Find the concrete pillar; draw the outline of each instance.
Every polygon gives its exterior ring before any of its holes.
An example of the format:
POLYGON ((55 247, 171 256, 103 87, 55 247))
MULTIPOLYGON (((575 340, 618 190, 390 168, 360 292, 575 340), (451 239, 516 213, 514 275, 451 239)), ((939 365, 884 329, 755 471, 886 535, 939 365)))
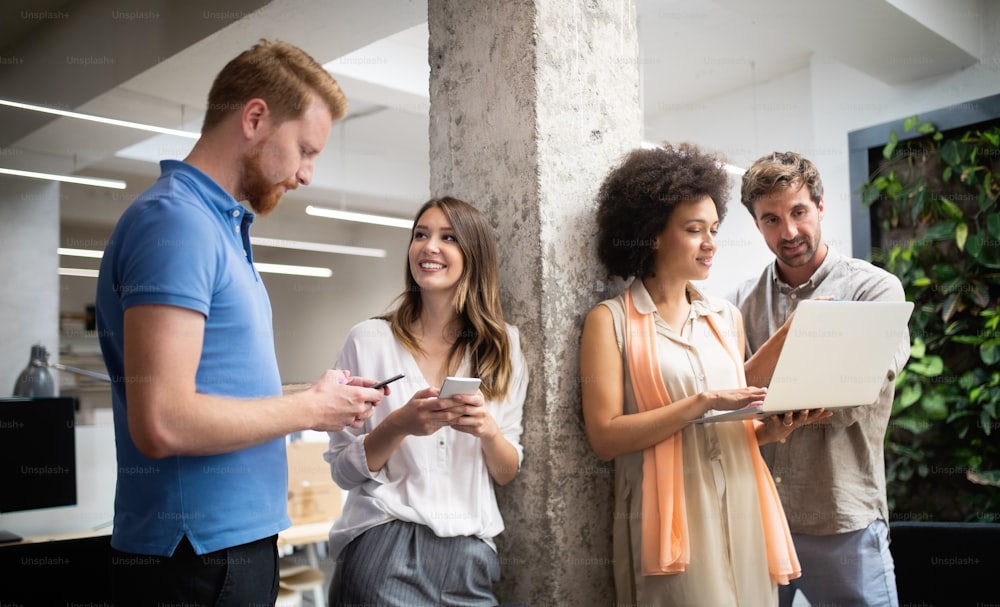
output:
MULTIPOLYGON (((0 331, 0 396, 10 396, 19 375, 28 363, 32 344, 40 343, 48 350, 50 363, 58 361, 59 341, 58 321, 59 305, 59 285, 58 266, 60 187, 58 183, 3 176, 0 180, 0 249, 3 253, 3 262, 0 266, 0 306, 3 327, 0 331)), ((53 371, 54 378, 58 387, 58 375, 53 371)))
POLYGON ((611 535, 613 467, 594 458, 584 432, 580 403, 579 340, 583 317, 595 302, 615 294, 604 279, 592 247, 594 197, 603 177, 627 150, 640 145, 641 130, 636 9, 632 0, 610 2, 547 0, 508 2, 467 2, 463 0, 429 0, 430 120, 431 194, 462 197, 485 210, 495 228, 500 250, 503 302, 507 321, 518 326, 532 375, 525 410, 525 461, 520 477, 498 491, 507 529, 497 540, 502 569, 500 599, 542 605, 600 605, 613 603, 611 535))

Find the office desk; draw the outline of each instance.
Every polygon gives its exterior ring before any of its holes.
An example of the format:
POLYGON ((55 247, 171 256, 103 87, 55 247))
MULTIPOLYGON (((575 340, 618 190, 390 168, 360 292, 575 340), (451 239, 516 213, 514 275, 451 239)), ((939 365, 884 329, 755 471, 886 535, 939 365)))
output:
MULTIPOLYGON (((329 532, 334 520, 295 524, 279 533, 277 543, 278 547, 305 547, 308 565, 323 572, 316 549, 316 544, 328 542, 329 532)), ((326 602, 323 588, 313 589, 313 597, 314 605, 321 607, 325 606, 326 602)))
MULTIPOLYGON (((277 543, 279 547, 286 546, 303 546, 315 548, 315 544, 328 541, 329 533, 334 521, 332 520, 326 520, 317 522, 296 524, 279 533, 277 543)), ((318 566, 314 562, 311 566, 318 566)))
MULTIPOLYGON (((343 498, 340 489, 331 479, 330 466, 323 457, 328 448, 328 440, 323 436, 323 441, 296 440, 286 446, 288 465, 288 514, 294 525, 278 534, 278 547, 301 546, 305 548, 308 566, 324 573, 324 577, 328 577, 329 566, 321 568, 316 545, 327 542, 329 533, 334 521, 341 513, 343 498)), ((325 605, 324 587, 313 589, 314 604, 318 606, 325 605)))
POLYGON ((108 536, 112 535, 112 528, 110 525, 97 529, 87 530, 72 532, 33 535, 21 539, 18 543, 37 543, 55 541, 61 541, 90 538, 108 536))

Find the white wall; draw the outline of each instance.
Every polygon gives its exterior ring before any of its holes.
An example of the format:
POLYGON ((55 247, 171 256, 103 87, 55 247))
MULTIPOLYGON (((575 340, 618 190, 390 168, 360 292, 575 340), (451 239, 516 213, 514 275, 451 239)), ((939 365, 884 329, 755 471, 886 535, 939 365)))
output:
MULTIPOLYGON (((811 126, 811 95, 809 74, 806 69, 759 86, 756 90, 745 89, 717 98, 685 106, 678 111, 666 112, 647 122, 644 139, 648 141, 693 142, 706 150, 720 153, 734 165, 745 168, 761 155, 774 149, 801 151, 808 154, 816 149, 811 126)), ((757 274, 773 257, 760 236, 748 212, 740 203, 739 178, 734 177, 727 213, 721 226, 717 242, 718 248, 711 275, 701 286, 711 295, 725 296, 742 280, 757 274)))
MULTIPOLYGON (((745 167, 756 158, 773 150, 796 151, 807 156, 818 165, 825 185, 826 214, 822 226, 825 241, 845 254, 851 254, 850 189, 848 158, 848 132, 1000 93, 1000 3, 986 3, 980 63, 955 73, 892 87, 824 56, 814 56, 807 67, 794 74, 677 109, 670 109, 647 119, 644 141, 690 141, 724 154, 734 163, 745 167)), ((720 230, 718 252, 711 276, 703 285, 711 293, 723 295, 739 282, 755 275, 773 258, 741 204, 737 190, 731 199, 728 214, 720 230)))
POLYGON ((58 285, 56 253, 60 202, 60 189, 58 183, 19 178, 4 178, 0 183, 0 285, 0 308, 3 312, 0 333, 0 396, 11 396, 19 373, 28 365, 32 345, 41 344, 49 351, 51 363, 56 361, 58 349, 57 312, 58 308, 58 285))
MULTIPOLYGON (((362 226, 357 228, 359 246, 378 247, 387 249, 387 256, 381 259, 341 255, 327 255, 327 262, 335 274, 329 279, 321 279, 265 274, 264 278, 272 303, 276 346, 282 380, 287 383, 314 381, 324 370, 333 367, 348 330, 356 323, 384 312, 404 287, 404 266, 409 237, 408 231, 396 228, 362 226)), ((315 222, 343 223, 317 218, 315 222)))

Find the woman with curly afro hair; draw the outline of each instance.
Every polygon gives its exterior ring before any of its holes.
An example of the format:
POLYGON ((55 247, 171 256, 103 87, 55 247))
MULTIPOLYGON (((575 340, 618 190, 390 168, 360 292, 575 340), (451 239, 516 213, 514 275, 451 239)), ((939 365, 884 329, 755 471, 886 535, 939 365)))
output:
MULTIPOLYGON (((785 438, 791 430, 778 420, 699 424, 689 422, 713 413, 761 403, 766 389, 746 386, 744 375, 744 336, 740 313, 725 300, 706 296, 690 282, 708 278, 716 248, 716 233, 725 214, 730 186, 722 159, 689 144, 633 150, 606 178, 597 196, 597 247, 599 259, 610 275, 634 279, 621 295, 598 304, 586 317, 581 346, 582 407, 590 445, 602 460, 615 462, 614 568, 618 604, 684 606, 777 604, 777 587, 801 573, 771 475, 759 454, 759 444, 785 438)), ((798 425, 821 418, 823 413, 799 414, 798 425)))

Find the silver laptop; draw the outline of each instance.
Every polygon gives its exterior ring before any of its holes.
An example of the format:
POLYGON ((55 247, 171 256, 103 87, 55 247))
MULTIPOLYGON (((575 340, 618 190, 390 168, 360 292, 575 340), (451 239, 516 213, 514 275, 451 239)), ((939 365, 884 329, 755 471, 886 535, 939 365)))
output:
POLYGON ((873 404, 877 398, 895 355, 900 348, 913 307, 913 302, 883 302, 804 300, 798 304, 762 405, 707 415, 690 423, 704 423, 761 418, 790 411, 823 408, 828 409, 873 404))

